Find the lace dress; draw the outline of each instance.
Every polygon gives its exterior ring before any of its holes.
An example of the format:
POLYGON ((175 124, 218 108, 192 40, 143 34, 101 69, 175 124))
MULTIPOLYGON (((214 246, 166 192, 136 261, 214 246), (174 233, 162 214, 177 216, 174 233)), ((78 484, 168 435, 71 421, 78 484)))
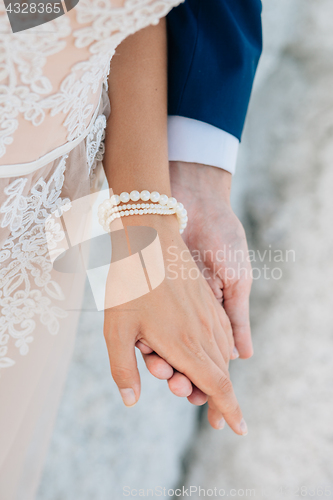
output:
POLYGON ((127 36, 150 24, 155 24, 182 0, 80 0, 77 6, 65 15, 43 25, 13 35, 2 1, 0 5, 0 499, 33 499, 37 485, 72 350, 83 291, 84 275, 60 273, 54 270, 49 250, 67 242, 60 220, 74 201, 100 188, 104 133, 110 108, 106 88, 111 59, 117 46, 127 36))

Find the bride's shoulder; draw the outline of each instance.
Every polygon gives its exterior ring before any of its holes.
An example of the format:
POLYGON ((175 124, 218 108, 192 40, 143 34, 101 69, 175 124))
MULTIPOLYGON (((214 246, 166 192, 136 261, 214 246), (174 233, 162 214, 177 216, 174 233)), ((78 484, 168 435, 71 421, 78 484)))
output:
POLYGON ((99 97, 110 68, 110 61, 118 45, 128 36, 149 25, 158 23, 181 0, 79 0, 76 6, 64 15, 45 23, 17 33, 12 32, 4 3, 0 2, 0 165, 10 166, 38 161, 39 166, 42 157, 47 156, 51 151, 78 141, 85 136, 100 101, 99 97))

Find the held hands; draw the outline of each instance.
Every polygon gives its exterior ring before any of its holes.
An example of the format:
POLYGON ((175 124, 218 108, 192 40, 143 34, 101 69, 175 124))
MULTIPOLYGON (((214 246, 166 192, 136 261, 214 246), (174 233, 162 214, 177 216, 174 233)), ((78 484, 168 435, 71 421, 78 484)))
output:
MULTIPOLYGON (((246 427, 229 378, 228 367, 234 348, 234 340, 228 318, 205 279, 200 274, 196 280, 182 280, 180 268, 178 278, 173 280, 166 278, 157 288, 127 305, 106 309, 104 332, 110 357, 111 371, 126 404, 131 406, 138 400, 140 393, 140 379, 136 364, 135 345, 153 350, 163 363, 165 369, 178 371, 170 379, 169 384, 174 391, 185 382, 195 386, 193 400, 208 397, 209 410, 208 417, 212 427, 221 428, 223 417, 237 434, 246 434, 246 427)), ((109 94, 112 112, 108 121, 103 164, 109 184, 115 192, 131 191, 141 186, 151 191, 155 190, 171 195, 170 187, 167 136, 167 48, 166 23, 164 18, 158 25, 145 28, 124 40, 117 48, 117 57, 113 57, 109 79, 109 94)), ((177 247, 178 254, 189 251, 180 236, 176 218, 171 216, 163 217, 145 214, 139 217, 127 216, 124 224, 153 226, 157 229, 166 260, 169 246, 177 247)), ((184 265, 186 274, 198 268, 190 255, 186 262, 178 261, 178 265, 184 265)), ((225 288, 224 298, 231 303, 226 294, 225 288)))
MULTIPOLYGON (((170 162, 170 170, 173 195, 184 201, 189 217, 188 227, 184 234, 186 244, 196 257, 196 262, 202 271, 218 302, 222 302, 231 322, 236 348, 231 359, 238 357, 247 358, 252 355, 252 345, 249 321, 249 298, 251 286, 251 268, 248 258, 248 251, 244 230, 240 222, 231 209, 229 200, 230 196, 231 174, 221 169, 203 165, 180 162, 170 162)), ((197 405, 205 404, 207 397, 202 393, 182 374, 178 373, 174 374, 171 366, 150 349, 139 342, 137 346, 141 351, 148 369, 155 377, 168 380, 170 390, 178 396, 187 397, 190 402, 197 405)))
POLYGON ((192 402, 208 398, 209 409, 208 418, 211 425, 215 428, 221 428, 225 420, 236 433, 241 435, 247 432, 245 423, 230 381, 228 370, 229 361, 233 355, 234 343, 230 322, 222 307, 217 301, 210 287, 200 273, 196 273, 197 279, 182 279, 183 274, 194 275, 197 266, 189 254, 185 263, 180 257, 181 252, 189 253, 179 233, 177 221, 174 217, 159 217, 147 215, 139 217, 126 217, 126 224, 131 225, 141 224, 154 227, 158 232, 164 256, 166 260, 170 245, 178 256, 175 271, 179 271, 175 279, 166 278, 161 285, 149 293, 131 302, 131 307, 124 305, 105 310, 104 333, 108 349, 112 374, 126 405, 130 406, 136 403, 140 395, 140 378, 136 363, 135 344, 147 352, 146 357, 151 350, 166 362, 161 371, 168 369, 171 376, 169 383, 177 391, 178 379, 184 375, 188 380, 188 390, 191 394, 192 402), (171 374, 171 366, 178 372, 171 374), (195 385, 194 391, 189 381, 195 385))

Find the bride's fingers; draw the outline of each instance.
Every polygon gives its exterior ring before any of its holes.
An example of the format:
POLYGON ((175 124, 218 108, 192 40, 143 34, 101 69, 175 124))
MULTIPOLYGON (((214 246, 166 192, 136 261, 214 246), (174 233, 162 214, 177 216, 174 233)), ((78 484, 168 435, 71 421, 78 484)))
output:
POLYGON ((192 391, 192 392, 188 398, 187 398, 190 403, 197 406, 201 406, 207 402, 208 398, 209 397, 198 388, 194 385, 192 385, 193 390, 192 391))
POLYGON ((203 343, 203 348, 207 355, 213 360, 215 364, 221 368, 228 367, 230 356, 230 349, 229 342, 227 338, 226 334, 220 322, 216 311, 212 309, 213 320, 213 324, 211 328, 213 335, 209 338, 203 343))
POLYGON ((216 407, 211 398, 208 398, 208 408, 207 417, 210 424, 213 428, 219 430, 224 428, 225 424, 225 420, 222 414, 216 407))
POLYGON ((168 380, 173 376, 174 372, 173 368, 163 359, 155 353, 147 354, 142 353, 146 366, 150 373, 157 378, 161 380, 168 380))
POLYGON ((108 350, 109 357, 112 376, 117 385, 124 403, 127 406, 133 406, 138 401, 140 394, 140 377, 136 360, 134 343, 129 336, 119 334, 118 330, 108 331, 104 326, 104 334, 108 350))
POLYGON ((168 385, 172 393, 179 397, 188 397, 192 394, 193 388, 191 381, 184 375, 183 374, 179 372, 175 372, 172 377, 168 380, 168 385))

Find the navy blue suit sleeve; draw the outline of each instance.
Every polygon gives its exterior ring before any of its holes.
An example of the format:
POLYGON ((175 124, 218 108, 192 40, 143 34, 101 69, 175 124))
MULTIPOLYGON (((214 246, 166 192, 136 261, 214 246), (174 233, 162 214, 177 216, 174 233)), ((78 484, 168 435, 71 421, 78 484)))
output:
POLYGON ((262 49, 261 0, 188 0, 172 10, 167 17, 168 39, 168 115, 178 115, 206 122, 230 133, 240 140, 249 102, 255 73, 262 49))

